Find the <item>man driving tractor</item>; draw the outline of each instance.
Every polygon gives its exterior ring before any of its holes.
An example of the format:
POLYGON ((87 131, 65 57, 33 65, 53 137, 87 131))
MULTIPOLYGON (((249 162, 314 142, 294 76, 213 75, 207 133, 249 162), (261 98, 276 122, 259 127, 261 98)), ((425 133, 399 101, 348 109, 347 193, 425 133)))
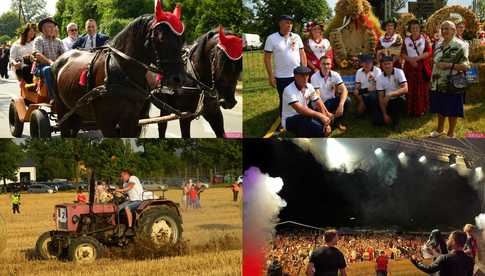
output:
POLYGON ((118 206, 120 215, 123 210, 125 210, 127 218, 128 224, 128 228, 125 234, 135 234, 132 228, 133 222, 133 216, 132 212, 135 212, 138 207, 141 203, 143 199, 143 188, 138 177, 132 175, 128 169, 123 169, 120 175, 123 182, 123 188, 114 190, 117 192, 126 193, 128 196, 129 200, 124 202, 118 206))
POLYGON ((47 86, 48 90, 48 96, 51 101, 54 99, 53 92, 54 86, 54 82, 51 71, 51 66, 58 57, 62 55, 65 51, 62 41, 56 37, 56 26, 59 26, 52 18, 48 17, 40 21, 37 28, 42 32, 42 35, 37 37, 34 41, 34 49, 33 54, 36 59, 36 71, 40 74, 47 86))

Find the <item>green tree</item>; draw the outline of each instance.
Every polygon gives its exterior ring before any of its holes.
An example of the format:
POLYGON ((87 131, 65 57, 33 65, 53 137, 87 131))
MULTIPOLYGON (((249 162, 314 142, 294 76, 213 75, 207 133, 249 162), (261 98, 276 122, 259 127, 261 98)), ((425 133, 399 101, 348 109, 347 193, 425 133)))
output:
POLYGON ((256 8, 256 26, 261 31, 257 32, 264 37, 276 31, 277 31, 277 22, 280 15, 287 14, 293 17, 295 21, 293 31, 301 33, 303 30, 303 23, 314 20, 324 21, 330 18, 331 13, 328 7, 327 1, 317 0, 253 0, 253 4, 256 8))
POLYGON ((19 166, 25 159, 25 155, 21 147, 16 144, 10 139, 0 139, 0 160, 2 160, 0 163, 0 177, 5 185, 7 179, 17 181, 16 176, 17 171, 19 166))
POLYGON ((62 178, 71 179, 75 177, 76 173, 76 162, 72 147, 63 139, 27 139, 25 145, 26 152, 35 162, 37 170, 37 180, 50 180, 56 178, 62 178))
POLYGON ((10 38, 15 37, 16 37, 16 31, 21 25, 17 14, 13 11, 9 11, 0 15, 0 34, 3 34, 9 36, 10 38))
POLYGON ((46 17, 50 15, 49 14, 46 9, 46 4, 47 6, 46 0, 31 0, 27 1, 23 0, 12 0, 11 5, 11 10, 15 12, 18 17, 20 5, 21 1, 22 15, 24 22, 37 22, 46 17))
POLYGON ((478 5, 477 9, 478 11, 477 16, 479 17, 480 21, 484 21, 485 19, 485 1, 478 1, 477 5, 478 5))

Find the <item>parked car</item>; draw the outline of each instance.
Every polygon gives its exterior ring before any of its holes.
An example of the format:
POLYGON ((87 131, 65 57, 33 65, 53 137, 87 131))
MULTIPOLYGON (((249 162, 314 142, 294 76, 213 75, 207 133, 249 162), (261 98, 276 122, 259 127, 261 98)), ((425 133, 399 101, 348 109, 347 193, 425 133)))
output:
POLYGON ((259 35, 257 34, 252 34, 244 33, 243 36, 243 45, 244 49, 250 50, 254 49, 258 49, 262 47, 263 43, 262 43, 259 35))
POLYGON ((28 188, 28 192, 31 193, 52 193, 54 192, 53 188, 48 185, 44 184, 36 183, 37 184, 33 184, 28 188))
POLYGON ((53 182, 48 184, 49 186, 54 188, 57 191, 66 191, 75 189, 75 186, 73 184, 65 182, 53 182))

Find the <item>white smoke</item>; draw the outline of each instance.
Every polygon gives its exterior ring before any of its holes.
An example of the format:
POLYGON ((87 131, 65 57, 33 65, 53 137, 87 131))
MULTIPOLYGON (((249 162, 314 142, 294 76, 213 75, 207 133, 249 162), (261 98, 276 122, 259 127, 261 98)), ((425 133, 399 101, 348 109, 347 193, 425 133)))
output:
POLYGON ((262 275, 266 266, 265 261, 266 251, 272 239, 275 232, 275 227, 278 220, 278 215, 281 209, 286 206, 286 202, 276 194, 283 188, 283 182, 281 178, 275 178, 271 177, 267 174, 262 174, 259 168, 251 167, 244 173, 244 218, 243 241, 243 275, 262 275))
POLYGON ((485 230, 485 214, 480 214, 475 218, 476 224, 477 225, 479 229, 484 230, 485 230))
POLYGON ((265 242, 271 240, 274 232, 275 226, 278 221, 278 215, 281 209, 286 206, 286 202, 277 194, 283 187, 283 180, 279 177, 275 178, 271 177, 267 174, 262 174, 259 168, 251 167, 245 172, 244 179, 244 223, 249 226, 247 230, 249 235, 254 239, 260 239, 261 242, 265 242))

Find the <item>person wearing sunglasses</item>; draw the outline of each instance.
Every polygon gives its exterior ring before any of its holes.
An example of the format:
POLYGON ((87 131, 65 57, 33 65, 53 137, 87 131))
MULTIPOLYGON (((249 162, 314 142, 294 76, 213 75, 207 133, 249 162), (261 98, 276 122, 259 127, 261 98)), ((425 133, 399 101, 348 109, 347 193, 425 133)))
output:
POLYGON ((62 40, 65 50, 68 51, 72 49, 72 47, 73 43, 77 40, 78 36, 78 25, 72 22, 67 25, 67 32, 68 36, 62 40))

